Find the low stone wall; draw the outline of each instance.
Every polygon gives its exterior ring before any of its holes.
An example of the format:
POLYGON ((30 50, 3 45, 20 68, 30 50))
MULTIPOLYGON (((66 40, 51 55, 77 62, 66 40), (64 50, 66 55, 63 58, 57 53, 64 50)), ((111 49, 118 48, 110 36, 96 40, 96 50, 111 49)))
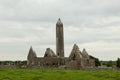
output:
POLYGON ((116 68, 108 67, 101 67, 103 68, 97 67, 93 67, 95 68, 85 68, 82 70, 120 70, 120 69, 116 68))
POLYGON ((16 68, 16 66, 14 65, 0 65, 0 68, 16 68))

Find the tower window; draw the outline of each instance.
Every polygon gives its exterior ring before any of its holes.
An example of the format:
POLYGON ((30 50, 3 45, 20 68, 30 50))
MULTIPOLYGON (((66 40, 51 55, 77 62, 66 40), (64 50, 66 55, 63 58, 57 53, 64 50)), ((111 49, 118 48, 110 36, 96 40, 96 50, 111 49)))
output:
POLYGON ((59 52, 58 55, 59 57, 59 52))

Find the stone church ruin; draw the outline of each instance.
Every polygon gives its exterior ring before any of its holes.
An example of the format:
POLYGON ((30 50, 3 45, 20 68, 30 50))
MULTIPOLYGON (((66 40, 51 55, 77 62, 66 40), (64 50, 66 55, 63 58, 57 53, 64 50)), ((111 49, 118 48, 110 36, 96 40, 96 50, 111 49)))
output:
POLYGON ((27 66, 30 68, 50 68, 65 69, 82 69, 91 68, 95 67, 95 61, 92 59, 90 57, 85 49, 83 49, 82 53, 79 48, 75 43, 73 47, 73 48, 69 56, 70 57, 65 57, 64 54, 64 35, 63 24, 60 19, 61 18, 59 18, 56 24, 56 53, 53 52, 55 51, 51 50, 53 49, 47 48, 45 52, 44 57, 37 57, 35 52, 32 48, 32 47, 30 48, 27 58, 27 66))

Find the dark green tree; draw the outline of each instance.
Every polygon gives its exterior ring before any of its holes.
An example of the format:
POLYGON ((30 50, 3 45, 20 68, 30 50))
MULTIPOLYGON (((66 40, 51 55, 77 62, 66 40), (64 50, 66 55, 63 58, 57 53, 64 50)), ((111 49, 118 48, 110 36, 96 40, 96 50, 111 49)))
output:
POLYGON ((112 61, 108 61, 107 63, 107 67, 113 67, 113 62, 112 61))
POLYGON ((119 69, 120 67, 120 58, 118 58, 116 62, 116 65, 119 69))
POLYGON ((90 56, 90 58, 95 60, 95 64, 96 68, 97 66, 101 66, 101 64, 98 58, 96 58, 92 56, 90 56))
POLYGON ((95 61, 95 66, 100 66, 101 64, 98 58, 96 58, 95 61))

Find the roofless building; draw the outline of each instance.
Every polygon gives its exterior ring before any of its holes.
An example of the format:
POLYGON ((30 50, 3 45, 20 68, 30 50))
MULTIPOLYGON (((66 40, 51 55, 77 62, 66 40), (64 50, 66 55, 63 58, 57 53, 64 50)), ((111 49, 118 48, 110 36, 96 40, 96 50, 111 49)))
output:
POLYGON ((27 58, 27 64, 29 68, 52 68, 67 69, 82 69, 95 67, 95 63, 93 59, 90 58, 86 50, 84 48, 82 52, 80 51, 78 46, 75 43, 69 57, 65 57, 64 54, 64 33, 63 24, 60 19, 61 18, 59 18, 56 24, 56 55, 53 50, 49 48, 47 48, 45 52, 44 57, 37 57, 36 53, 35 52, 32 48, 32 47, 30 48, 27 58))

